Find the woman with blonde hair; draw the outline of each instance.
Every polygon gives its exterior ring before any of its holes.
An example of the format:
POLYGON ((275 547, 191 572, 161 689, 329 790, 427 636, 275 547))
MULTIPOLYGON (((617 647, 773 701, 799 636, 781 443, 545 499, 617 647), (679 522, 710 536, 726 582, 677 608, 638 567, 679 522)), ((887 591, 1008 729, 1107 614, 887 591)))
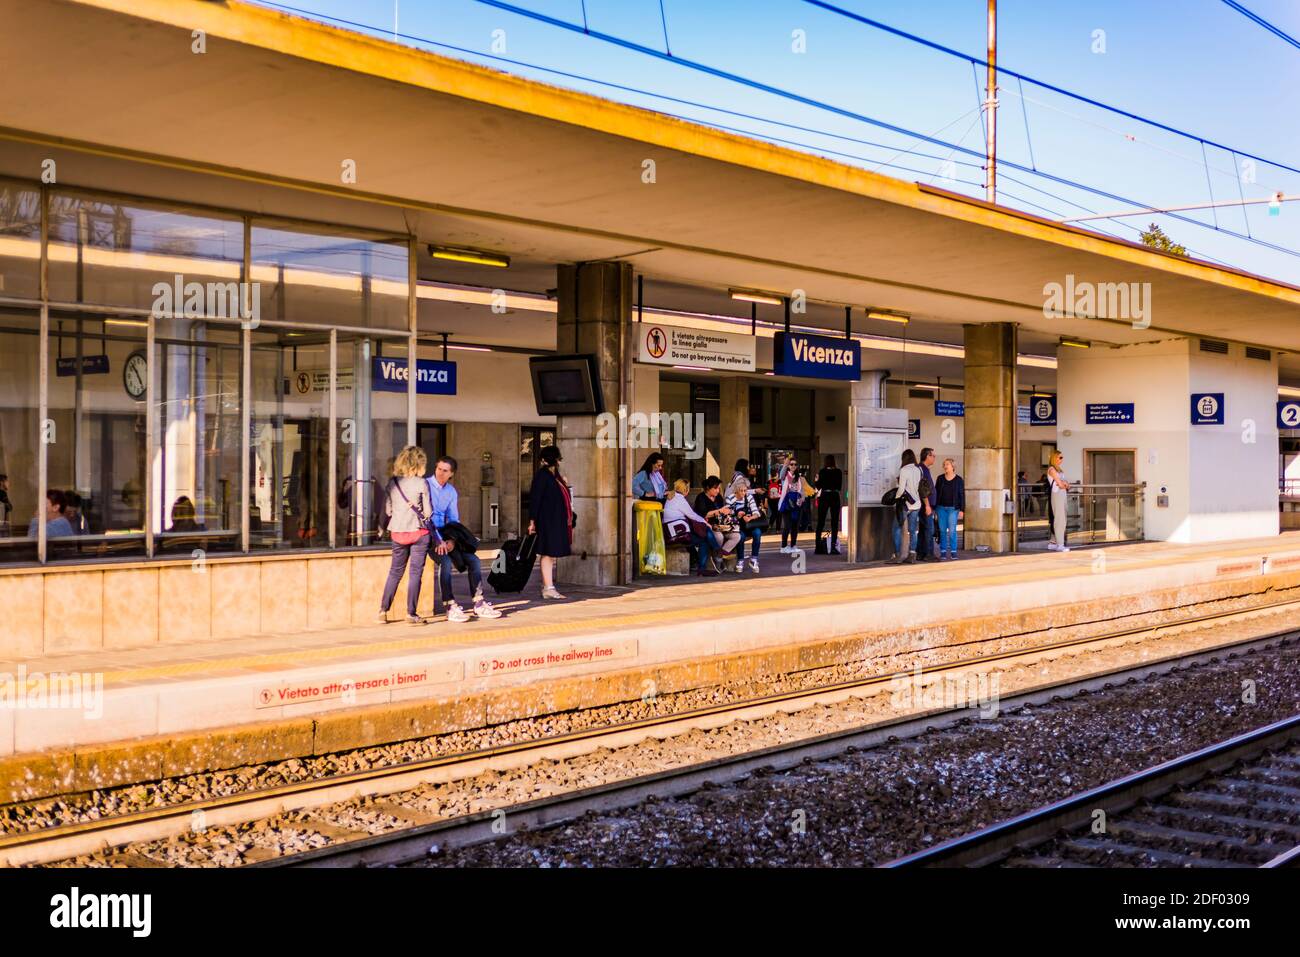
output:
POLYGON ((691 546, 697 550, 697 574, 706 577, 714 577, 719 574, 711 561, 711 555, 717 546, 707 521, 692 508, 688 499, 690 484, 684 479, 679 478, 674 484, 673 491, 668 492, 663 514, 667 538, 671 540, 673 536, 668 530, 671 525, 680 528, 683 524, 688 529, 691 546))
POLYGON ((428 457, 422 448, 407 445, 398 455, 393 464, 393 477, 386 486, 385 503, 386 528, 392 538, 392 561, 381 600, 381 607, 378 617, 379 623, 386 623, 388 612, 408 563, 410 567, 407 595, 407 623, 424 624, 424 620, 417 612, 423 573, 430 541, 428 521, 432 513, 425 477, 428 457))
POLYGON ((1063 454, 1057 449, 1050 456, 1047 475, 1050 483, 1049 510, 1049 527, 1052 535, 1048 546, 1050 550, 1065 552, 1070 551, 1065 543, 1068 505, 1068 492, 1070 485, 1062 468, 1063 454))

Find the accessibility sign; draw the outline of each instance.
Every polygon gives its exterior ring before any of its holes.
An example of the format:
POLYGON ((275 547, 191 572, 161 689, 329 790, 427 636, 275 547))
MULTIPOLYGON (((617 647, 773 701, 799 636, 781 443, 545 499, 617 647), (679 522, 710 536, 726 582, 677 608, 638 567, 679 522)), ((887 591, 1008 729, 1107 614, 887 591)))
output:
POLYGON ((1224 400, 1224 393, 1191 394, 1191 425, 1223 425, 1225 421, 1224 400))

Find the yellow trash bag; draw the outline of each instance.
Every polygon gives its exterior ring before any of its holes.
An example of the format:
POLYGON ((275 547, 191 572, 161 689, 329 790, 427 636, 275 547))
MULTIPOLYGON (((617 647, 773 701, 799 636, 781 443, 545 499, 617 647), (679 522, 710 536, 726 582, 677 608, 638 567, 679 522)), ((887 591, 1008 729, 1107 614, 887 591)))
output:
POLYGON ((639 573, 645 575, 667 575, 666 551, 662 519, 663 507, 661 503, 650 501, 637 501, 634 505, 634 513, 636 526, 639 573))

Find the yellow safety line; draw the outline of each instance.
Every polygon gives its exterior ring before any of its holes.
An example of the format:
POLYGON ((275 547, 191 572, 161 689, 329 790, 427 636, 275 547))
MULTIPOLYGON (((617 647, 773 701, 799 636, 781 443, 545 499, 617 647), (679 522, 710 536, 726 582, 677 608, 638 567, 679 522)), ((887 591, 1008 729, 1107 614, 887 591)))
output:
MULTIPOLYGON (((441 635, 375 643, 366 642, 278 653, 265 653, 199 662, 185 662, 104 673, 104 685, 155 678, 236 669, 271 670, 271 666, 309 661, 326 661, 364 653, 371 655, 466 643, 469 652, 476 646, 501 643, 512 639, 571 633, 576 640, 587 637, 585 632, 677 621, 683 618, 715 620, 733 617, 739 612, 759 612, 806 608, 811 597, 822 603, 841 604, 877 596, 924 593, 950 584, 965 589, 1024 581, 1067 578, 1079 574, 1079 565, 1036 566, 1029 570, 963 578, 953 582, 940 579, 917 583, 900 582, 811 595, 805 594, 739 601, 724 605, 675 608, 546 623, 495 628, 476 637, 441 635)), ((1131 571, 1158 566, 1234 558, 1245 555, 1263 557, 1265 550, 1253 548, 1223 552, 1168 556, 1126 563, 1122 570, 1131 571)))

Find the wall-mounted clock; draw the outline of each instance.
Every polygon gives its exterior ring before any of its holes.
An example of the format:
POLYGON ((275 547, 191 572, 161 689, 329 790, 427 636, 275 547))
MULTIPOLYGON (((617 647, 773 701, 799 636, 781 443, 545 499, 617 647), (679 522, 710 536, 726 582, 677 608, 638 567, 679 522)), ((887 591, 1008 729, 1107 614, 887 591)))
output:
POLYGON ((144 350, 138 350, 131 353, 127 358, 123 368, 123 379, 125 390, 132 399, 139 400, 144 398, 147 390, 148 363, 144 350))

